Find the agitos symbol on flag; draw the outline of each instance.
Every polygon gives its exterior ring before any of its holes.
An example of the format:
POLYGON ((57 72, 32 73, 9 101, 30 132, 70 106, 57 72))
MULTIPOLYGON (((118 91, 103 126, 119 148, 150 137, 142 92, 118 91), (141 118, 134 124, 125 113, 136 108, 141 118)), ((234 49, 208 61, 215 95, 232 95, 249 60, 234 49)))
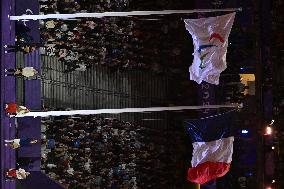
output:
POLYGON ((190 75, 190 79, 195 81, 199 84, 203 81, 213 84, 218 85, 219 83, 219 77, 222 71, 226 70, 226 57, 228 42, 228 38, 233 24, 235 13, 231 13, 226 15, 214 17, 205 18, 197 19, 184 19, 186 29, 191 35, 193 40, 194 46, 194 59, 192 64, 189 69, 190 75))

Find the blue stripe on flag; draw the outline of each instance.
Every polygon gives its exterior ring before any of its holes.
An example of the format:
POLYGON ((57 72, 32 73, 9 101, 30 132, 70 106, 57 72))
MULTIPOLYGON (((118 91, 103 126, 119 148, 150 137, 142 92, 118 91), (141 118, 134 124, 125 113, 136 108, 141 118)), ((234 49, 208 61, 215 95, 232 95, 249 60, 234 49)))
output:
POLYGON ((233 134, 233 126, 232 128, 234 113, 233 115, 232 111, 225 113, 200 119, 190 119, 185 121, 186 123, 186 129, 192 140, 192 142, 207 142, 229 137, 234 135, 233 134))

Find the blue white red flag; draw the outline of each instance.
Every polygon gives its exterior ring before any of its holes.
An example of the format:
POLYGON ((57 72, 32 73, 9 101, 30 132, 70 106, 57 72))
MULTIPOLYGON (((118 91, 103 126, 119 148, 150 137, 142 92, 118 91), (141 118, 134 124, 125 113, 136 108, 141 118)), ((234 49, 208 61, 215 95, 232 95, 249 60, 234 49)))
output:
POLYGON ((186 30, 191 34, 193 41, 195 50, 193 54, 194 58, 193 63, 189 69, 190 75, 190 79, 195 81, 199 84, 203 81, 213 84, 218 85, 221 72, 226 69, 226 57, 228 42, 228 38, 234 21, 235 13, 214 17, 195 19, 184 19, 186 30))
POLYGON ((192 120, 186 120, 186 126, 187 132, 190 136, 192 140, 193 148, 193 153, 191 162, 192 166, 188 171, 187 179, 192 182, 203 184, 213 179, 224 176, 229 170, 232 159, 233 149, 233 141, 234 141, 232 125, 233 113, 225 113, 201 119, 192 120))

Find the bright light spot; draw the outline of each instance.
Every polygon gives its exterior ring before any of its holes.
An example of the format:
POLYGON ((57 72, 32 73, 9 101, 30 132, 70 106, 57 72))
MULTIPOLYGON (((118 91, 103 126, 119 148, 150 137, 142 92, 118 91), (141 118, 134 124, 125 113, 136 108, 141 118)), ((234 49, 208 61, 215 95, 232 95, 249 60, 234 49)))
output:
POLYGON ((273 145, 272 147, 273 151, 275 148, 273 145))
POLYGON ((248 130, 244 129, 240 132, 243 134, 247 134, 248 132, 248 130))
POLYGON ((243 70, 245 68, 242 67, 239 69, 243 70))
POLYGON ((244 175, 246 176, 252 176, 254 174, 250 172, 249 172, 244 175))
POLYGON ((272 129, 269 125, 267 128, 266 126, 266 135, 271 135, 272 133, 272 129))
POLYGON ((275 183, 275 180, 272 180, 272 183, 275 183))
POLYGON ((270 125, 274 125, 273 124, 275 120, 272 120, 270 124, 270 125))
POLYGON ((267 189, 271 189, 273 188, 269 186, 267 187, 265 188, 267 189))

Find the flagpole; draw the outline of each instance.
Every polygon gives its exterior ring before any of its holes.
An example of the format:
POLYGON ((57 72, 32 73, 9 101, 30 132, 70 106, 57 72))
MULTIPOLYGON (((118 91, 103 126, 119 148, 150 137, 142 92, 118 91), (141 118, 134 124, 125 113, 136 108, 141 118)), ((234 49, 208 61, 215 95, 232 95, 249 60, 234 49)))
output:
POLYGON ((208 109, 229 108, 239 108, 243 107, 239 104, 232 104, 230 105, 216 105, 196 106, 185 106, 165 107, 159 107, 139 108, 133 108, 113 109, 108 109, 88 110, 82 110, 62 111, 57 111, 37 112, 31 112, 24 114, 17 115, 16 117, 40 117, 57 116, 61 116, 66 115, 64 116, 79 115, 86 115, 107 114, 112 114, 129 113, 150 112, 170 111, 189 110, 208 109))
POLYGON ((10 16, 10 20, 34 20, 55 19, 61 19, 82 18, 87 18, 94 17, 92 18, 113 17, 117 17, 136 16, 157 15, 181 14, 199 13, 220 12, 227 12, 242 11, 242 8, 228 8, 224 9, 203 9, 183 10, 172 10, 152 11, 140 11, 120 12, 113 12, 93 13, 84 13, 64 14, 57 14, 37 15, 28 15, 14 16, 10 16))

